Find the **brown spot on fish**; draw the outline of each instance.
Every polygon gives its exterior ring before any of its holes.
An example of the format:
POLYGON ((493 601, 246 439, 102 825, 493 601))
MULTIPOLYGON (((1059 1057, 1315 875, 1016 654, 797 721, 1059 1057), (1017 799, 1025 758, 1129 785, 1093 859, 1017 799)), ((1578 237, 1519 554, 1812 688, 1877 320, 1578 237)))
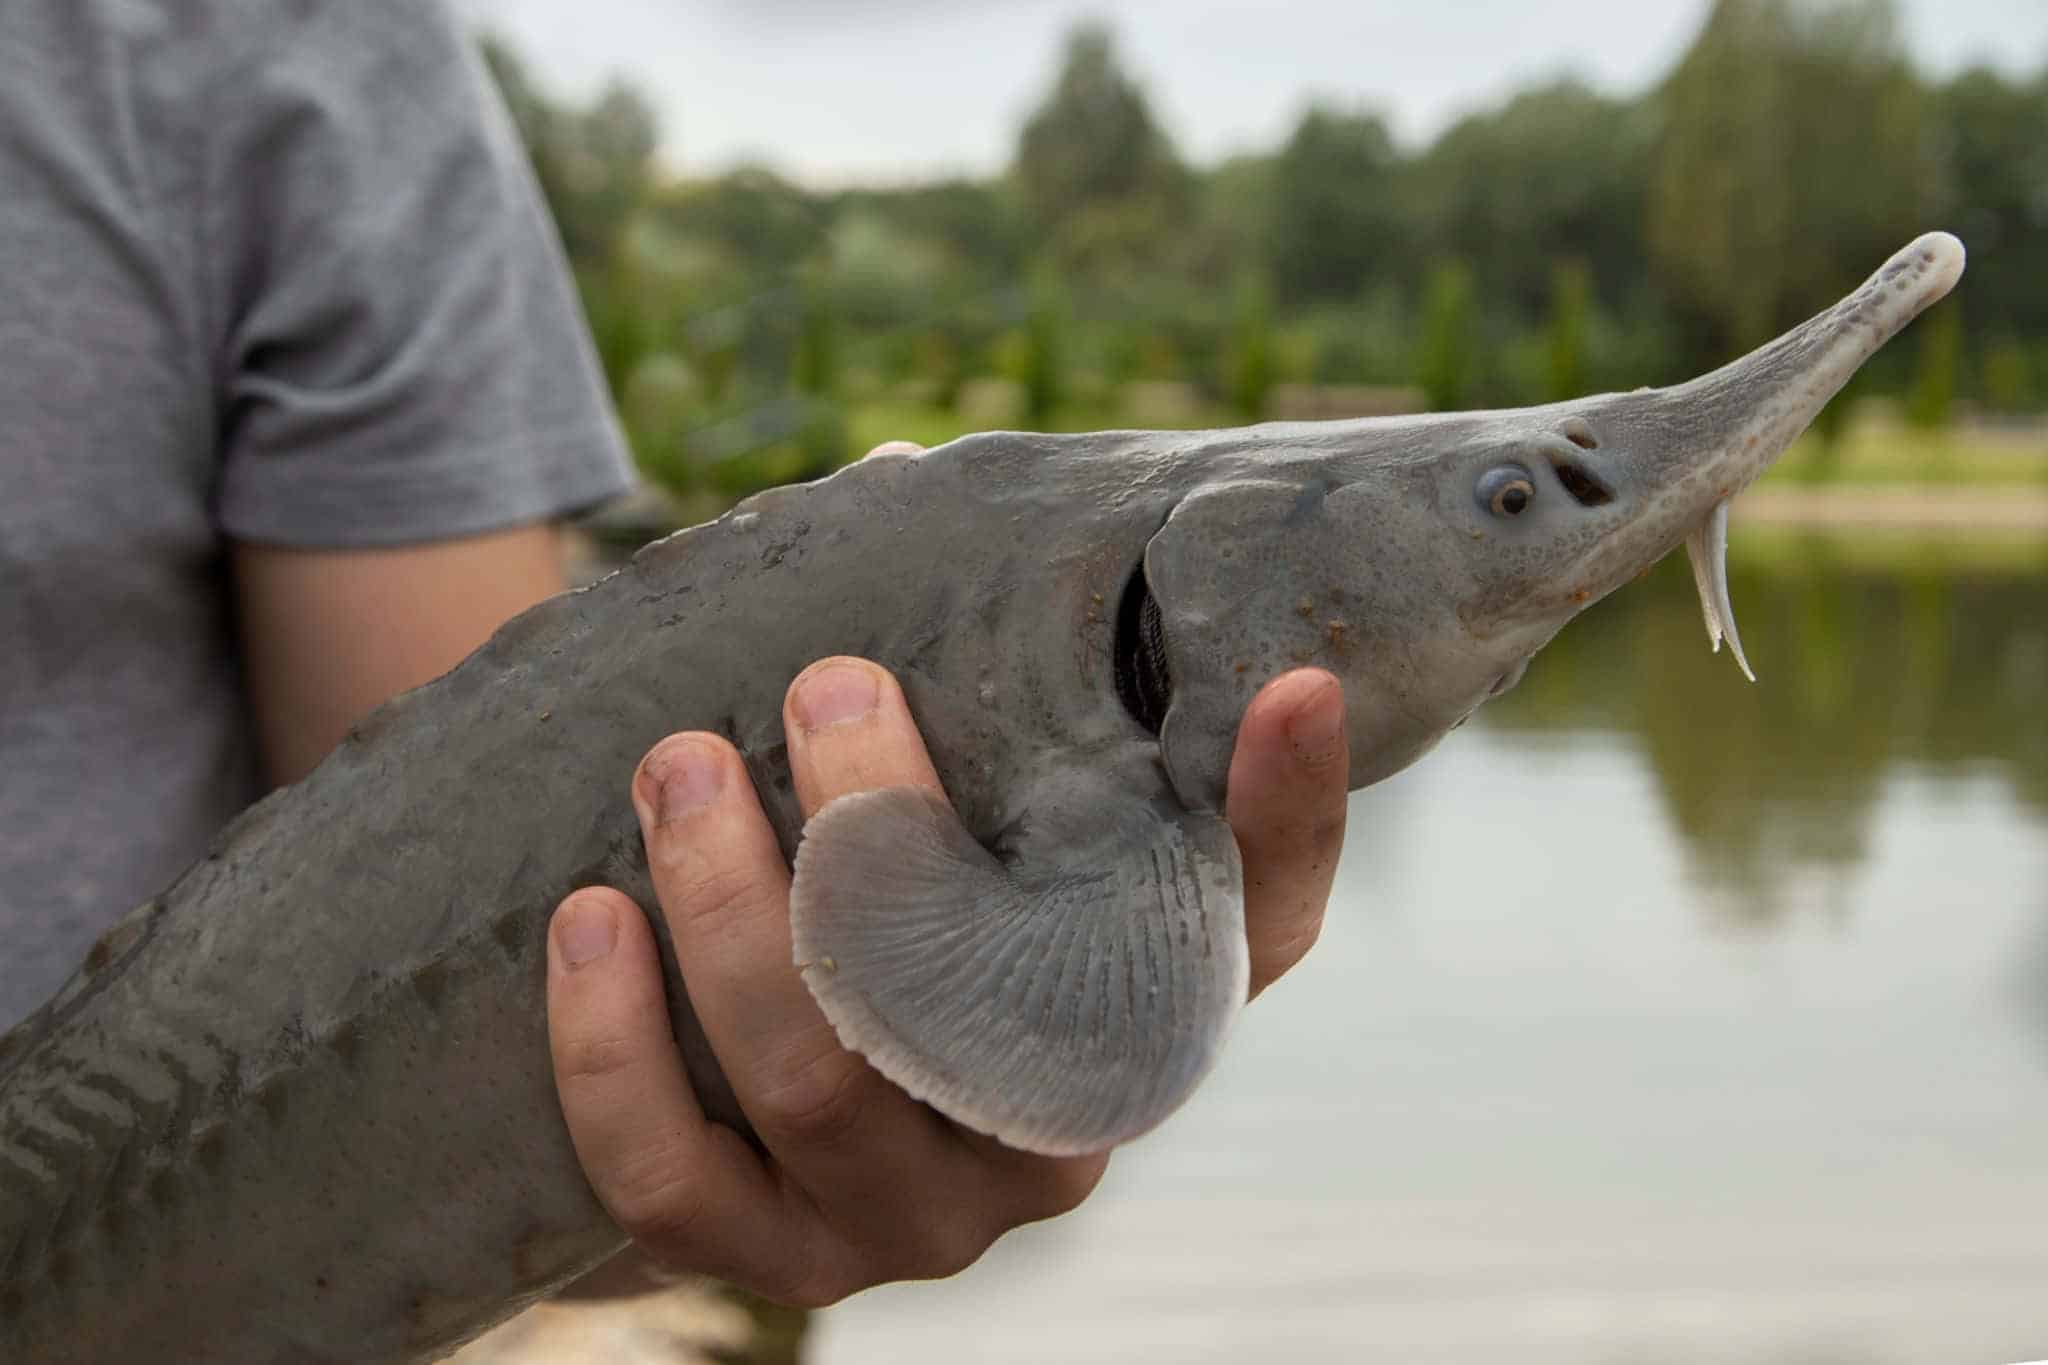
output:
POLYGON ((210 1174, 217 1174, 224 1164, 226 1153, 226 1137, 224 1126, 217 1124, 199 1137, 195 1145, 195 1156, 200 1166, 210 1174))
POLYGON ((281 1123, 287 1106, 287 1096, 285 1092, 285 1078, 281 1075, 272 1078, 261 1084, 254 1093, 254 1099, 268 1122, 274 1126, 281 1123))
POLYGON ((360 1023, 356 1019, 342 1021, 325 1040, 327 1046, 345 1066, 352 1066, 358 1053, 361 1041, 360 1023))
POLYGON ((414 973, 409 984, 429 1010, 438 1009, 445 994, 450 974, 448 967, 442 961, 428 962, 414 973))
POLYGON ((526 940, 528 932, 523 912, 515 910, 502 914, 493 921, 491 931, 493 937, 507 953, 516 953, 526 940))

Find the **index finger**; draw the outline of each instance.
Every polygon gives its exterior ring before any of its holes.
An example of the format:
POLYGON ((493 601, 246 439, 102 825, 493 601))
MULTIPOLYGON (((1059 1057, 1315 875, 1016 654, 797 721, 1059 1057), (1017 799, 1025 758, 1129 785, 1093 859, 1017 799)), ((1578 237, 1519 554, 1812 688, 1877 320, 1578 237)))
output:
POLYGON ((855 658, 831 657, 812 664, 792 684, 785 698, 784 722, 795 789, 806 820, 836 797, 887 786, 912 785, 943 793, 943 788, 895 677, 876 664, 855 658))

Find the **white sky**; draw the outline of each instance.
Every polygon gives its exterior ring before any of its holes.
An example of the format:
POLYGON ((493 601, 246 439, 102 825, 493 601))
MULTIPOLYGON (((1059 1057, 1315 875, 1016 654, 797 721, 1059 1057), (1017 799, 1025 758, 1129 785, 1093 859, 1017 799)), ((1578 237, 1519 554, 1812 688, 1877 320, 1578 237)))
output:
MULTIPOLYGON (((1117 32, 1125 65, 1138 77, 1183 154, 1200 163, 1277 144, 1312 96, 1382 110, 1410 146, 1425 142, 1462 113, 1489 105, 1532 80, 1569 71, 1612 93, 1637 92, 1668 69, 1706 15, 1707 0, 1097 0, 575 0, 455 0, 462 13, 510 38, 549 89, 580 99, 613 74, 626 75, 658 104, 669 163, 697 174, 753 159, 815 184, 897 182, 952 171, 986 174, 1007 164, 1019 124, 1052 80, 1064 32, 1081 17, 1104 17, 1117 32)), ((2019 75, 2048 68, 2048 0, 1899 0, 1909 46, 1922 70, 1942 75, 1982 60, 2019 75)))

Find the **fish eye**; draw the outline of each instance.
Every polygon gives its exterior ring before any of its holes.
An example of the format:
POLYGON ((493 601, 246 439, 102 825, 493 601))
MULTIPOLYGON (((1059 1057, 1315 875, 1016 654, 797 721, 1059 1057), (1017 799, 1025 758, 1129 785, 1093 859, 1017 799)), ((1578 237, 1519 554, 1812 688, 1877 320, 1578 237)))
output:
POLYGON ((1480 505, 1497 517, 1515 517, 1521 515, 1533 502, 1536 490, 1529 472, 1517 463, 1493 467, 1481 476, 1475 488, 1476 497, 1480 505))

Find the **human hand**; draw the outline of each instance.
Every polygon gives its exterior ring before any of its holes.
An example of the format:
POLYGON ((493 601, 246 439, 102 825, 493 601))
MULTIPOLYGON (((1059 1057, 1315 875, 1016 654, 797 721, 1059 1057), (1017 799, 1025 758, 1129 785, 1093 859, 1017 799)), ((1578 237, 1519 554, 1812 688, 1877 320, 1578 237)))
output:
MULTIPOLYGON (((699 733, 672 736, 651 750, 632 782, 654 881, 701 1023, 766 1151, 702 1116, 671 1035, 652 933, 631 899, 606 887, 577 891, 560 906, 550 931, 549 1016, 558 1087, 577 1153, 600 1199, 643 1254, 662 1266, 717 1276, 785 1304, 824 1305, 878 1282, 955 1274, 1010 1228, 1073 1208, 1098 1182, 1108 1155, 1056 1159, 1020 1152, 943 1120, 842 1047, 793 967, 787 904, 790 875, 737 752, 722 738, 699 733)), ((1270 683, 1246 711, 1231 772, 1229 813, 1243 853, 1254 994, 1299 959, 1315 938, 1342 834, 1346 751, 1340 690, 1331 676, 1306 669, 1270 683)), ((941 786, 895 680, 875 664, 838 658, 813 665, 792 685, 783 709, 792 773, 805 818, 839 795, 886 785, 941 786)))

